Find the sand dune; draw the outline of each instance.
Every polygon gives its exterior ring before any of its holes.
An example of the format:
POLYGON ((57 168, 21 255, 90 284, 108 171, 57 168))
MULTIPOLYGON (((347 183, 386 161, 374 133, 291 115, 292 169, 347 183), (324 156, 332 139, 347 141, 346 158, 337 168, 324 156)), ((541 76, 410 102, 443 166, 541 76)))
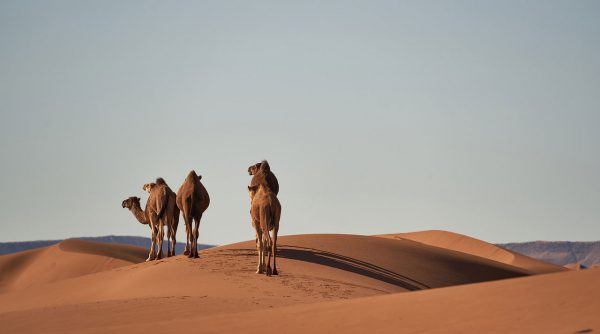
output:
POLYGON ((448 249, 473 255, 525 269, 535 274, 565 271, 563 267, 537 260, 503 248, 487 242, 460 234, 446 231, 435 230, 417 232, 377 235, 380 237, 402 240, 411 240, 432 246, 448 249))
MULTIPOLYGON (((600 270, 556 273, 531 277, 428 290, 404 294, 396 294, 309 305, 299 305, 273 310, 262 310, 231 315, 219 315, 159 324, 151 329, 160 330, 172 326, 183 328, 194 323, 201 323, 205 332, 215 333, 234 332, 256 333, 265 332, 308 333, 538 333, 596 333, 600 328, 600 284, 600 270), (267 327, 264 319, 269 319, 267 327)), ((142 333, 151 326, 130 326, 119 328, 130 333, 142 333)))
MULTIPOLYGON (((130 246, 104 245, 80 241, 0 257, 4 288, 0 293, 0 323, 6 332, 135 332, 165 330, 182 330, 191 327, 202 331, 241 330, 258 331, 264 324, 255 321, 253 311, 269 322, 287 312, 303 314, 319 310, 315 323, 328 322, 327 315, 339 309, 348 311, 347 316, 359 318, 375 309, 395 319, 394 326, 403 326, 400 314, 417 311, 421 299, 412 299, 416 304, 402 302, 404 296, 420 295, 460 288, 458 295, 440 293, 424 300, 439 298, 455 302, 459 294, 493 303, 493 298, 504 298, 497 290, 487 299, 484 289, 471 296, 470 288, 487 284, 469 284, 492 281, 508 288, 515 278, 529 276, 530 271, 486 258, 433 246, 410 240, 351 235, 297 235, 280 237, 279 276, 269 277, 254 274, 256 263, 254 242, 249 241, 201 251, 199 260, 180 256, 151 262, 135 263, 145 260, 146 250, 130 246), (394 315, 388 313, 395 309, 403 311, 394 315)), ((281 331, 288 332, 302 330, 306 325, 286 326, 283 321, 268 332, 281 331)), ((364 319, 354 331, 370 331, 369 322, 364 319)), ((334 331, 335 327, 317 328, 311 324, 311 330, 319 332, 334 331)), ((385 322, 377 324, 376 331, 390 331, 385 322)))
POLYGON ((0 257, 0 292, 28 287, 93 273, 141 262, 145 260, 147 251, 140 248, 124 245, 101 243, 71 239, 63 241, 55 245, 43 248, 1 256, 0 257))

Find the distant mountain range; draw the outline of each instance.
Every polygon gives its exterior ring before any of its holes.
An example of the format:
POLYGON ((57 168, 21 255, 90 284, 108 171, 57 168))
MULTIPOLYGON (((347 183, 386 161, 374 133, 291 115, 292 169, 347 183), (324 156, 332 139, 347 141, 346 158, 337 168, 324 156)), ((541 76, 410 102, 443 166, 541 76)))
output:
MULTIPOLYGON (((77 239, 101 242, 127 244, 141 247, 149 249, 151 244, 149 237, 127 236, 110 236, 92 237, 85 237, 71 238, 73 239, 77 239)), ((0 243, 0 255, 12 253, 31 249, 49 246, 63 241, 63 239, 58 240, 46 240, 17 242, 10 242, 0 243)), ((176 244, 176 254, 182 254, 184 249, 185 244, 179 243, 176 244)), ((198 244, 198 250, 214 247, 214 245, 198 244)), ((163 247, 163 248, 166 253, 166 238, 163 247)))
POLYGON ((569 264, 579 264, 588 267, 595 265, 600 265, 600 241, 590 242, 548 241, 535 241, 531 242, 513 243, 498 244, 498 246, 520 253, 527 256, 547 262, 563 266, 569 264))

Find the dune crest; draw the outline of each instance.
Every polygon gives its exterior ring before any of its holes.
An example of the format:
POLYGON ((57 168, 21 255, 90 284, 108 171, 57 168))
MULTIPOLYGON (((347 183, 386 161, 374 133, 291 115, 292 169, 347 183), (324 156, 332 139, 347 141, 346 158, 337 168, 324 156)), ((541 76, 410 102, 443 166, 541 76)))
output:
POLYGON ((376 235, 379 237, 401 240, 411 240, 428 245, 460 252, 488 259, 524 269, 536 274, 557 272, 567 270, 559 266, 534 259, 481 240, 464 235, 452 232, 440 230, 429 230, 416 232, 376 235))

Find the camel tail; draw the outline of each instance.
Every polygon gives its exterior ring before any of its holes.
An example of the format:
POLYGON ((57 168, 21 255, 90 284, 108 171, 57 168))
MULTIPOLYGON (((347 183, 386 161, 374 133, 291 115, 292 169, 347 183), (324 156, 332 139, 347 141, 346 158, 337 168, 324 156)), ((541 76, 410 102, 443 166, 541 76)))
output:
POLYGON ((265 243, 265 245, 270 248, 266 249, 270 249, 271 242, 271 238, 269 232, 271 230, 272 230, 274 225, 273 220, 273 215, 270 209, 270 208, 266 210, 265 209, 264 215, 265 221, 267 225, 267 229, 266 233, 263 233, 263 239, 265 243))
POLYGON ((188 216, 192 218, 193 220, 193 215, 195 202, 195 198, 194 197, 195 191, 192 191, 190 198, 190 202, 188 216))
POLYGON ((265 216, 267 224, 268 231, 272 231, 274 229, 275 223, 275 213, 273 209, 273 206, 271 205, 265 213, 265 216))
POLYGON ((161 194, 160 198, 157 198, 157 208, 158 210, 157 215, 160 220, 164 215, 166 210, 166 205, 168 202, 168 196, 167 192, 163 190, 161 194))
POLYGON ((166 211, 164 206, 160 206, 158 211, 157 216, 159 219, 163 218, 165 211, 166 211))

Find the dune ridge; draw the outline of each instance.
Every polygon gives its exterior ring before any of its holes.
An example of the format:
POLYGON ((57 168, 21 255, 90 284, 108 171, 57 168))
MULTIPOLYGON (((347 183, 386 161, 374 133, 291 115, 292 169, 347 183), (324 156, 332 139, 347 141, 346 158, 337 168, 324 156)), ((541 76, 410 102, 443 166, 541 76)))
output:
POLYGON ((534 259, 521 254, 481 240, 464 235, 452 232, 440 230, 428 230, 415 232, 377 235, 380 237, 389 238, 399 240, 411 240, 428 245, 456 251, 477 256, 528 270, 532 273, 538 274, 565 271, 566 269, 560 266, 534 259))

